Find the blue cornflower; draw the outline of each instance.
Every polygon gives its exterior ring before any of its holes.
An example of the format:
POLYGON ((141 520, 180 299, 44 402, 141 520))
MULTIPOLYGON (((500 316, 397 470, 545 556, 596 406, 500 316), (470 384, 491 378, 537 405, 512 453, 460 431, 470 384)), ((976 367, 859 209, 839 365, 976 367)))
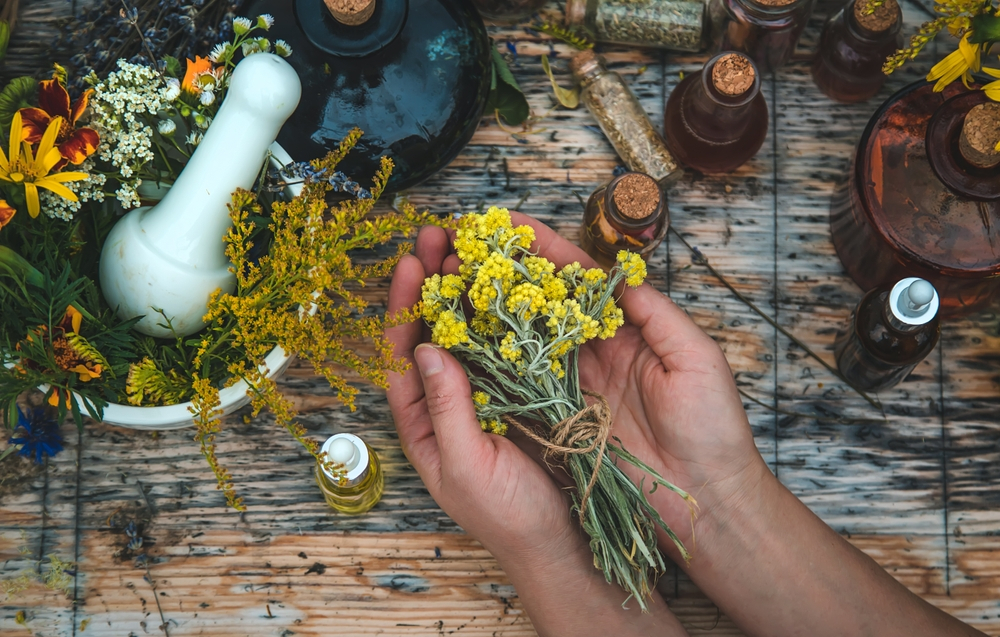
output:
POLYGON ((32 409, 27 416, 18 407, 18 422, 13 434, 9 440, 10 444, 21 446, 18 452, 21 456, 34 459, 36 463, 42 464, 44 456, 54 456, 63 449, 63 439, 59 432, 59 424, 47 415, 45 409, 41 408, 32 409))

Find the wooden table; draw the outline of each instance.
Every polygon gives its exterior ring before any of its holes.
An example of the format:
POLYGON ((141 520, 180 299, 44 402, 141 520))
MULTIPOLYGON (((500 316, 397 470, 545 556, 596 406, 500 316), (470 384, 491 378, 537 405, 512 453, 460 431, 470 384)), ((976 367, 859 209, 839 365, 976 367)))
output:
MULTIPOLYGON (((362 383, 358 411, 345 412, 329 389, 302 366, 292 366, 281 385, 302 410, 301 422, 319 439, 343 430, 360 434, 378 451, 386 471, 386 496, 370 514, 352 519, 331 513, 313 481, 311 459, 267 417, 229 419, 218 449, 250 507, 245 516, 229 512, 188 430, 153 435, 90 423, 80 435, 67 424, 68 446, 24 487, 0 486, 0 573, 8 579, 23 569, 50 569, 48 554, 78 564, 64 595, 36 584, 16 597, 0 598, 0 633, 7 635, 155 635, 165 620, 170 635, 533 635, 533 630, 515 592, 491 556, 438 509, 401 453, 383 393, 362 383), (132 518, 141 524, 149 571, 115 555, 128 541, 121 527, 132 518), (22 609, 28 620, 25 628, 14 621, 22 609)), ((880 415, 720 284, 674 236, 650 260, 651 282, 678 302, 722 347, 744 392, 758 447, 778 477, 833 527, 922 597, 993 635, 1000 629, 1000 446, 1000 339, 995 311, 944 324, 940 345, 900 387, 880 395, 888 420, 865 422, 880 415)), ((837 7, 821 2, 793 62, 762 84, 771 114, 769 136, 758 156, 732 175, 709 178, 689 173, 670 190, 671 223, 745 295, 829 362, 834 334, 862 293, 845 275, 829 240, 828 209, 832 188, 843 176, 858 137, 879 101, 920 75, 953 44, 947 40, 892 77, 877 99, 850 107, 831 103, 813 85, 807 65, 824 17, 837 7)), ((519 207, 575 239, 585 198, 619 163, 587 112, 555 109, 539 55, 551 52, 549 40, 516 28, 492 29, 502 51, 508 38, 518 51, 512 68, 539 118, 530 134, 513 137, 487 118, 465 152, 437 177, 409 194, 413 203, 436 212, 469 211, 491 204, 519 207)), ((656 123, 662 122, 663 104, 682 73, 697 72, 707 57, 607 49, 608 62, 629 81, 656 123)), ((737 635, 741 632, 676 568, 658 586, 692 634, 737 635)), ((63 12, 67 3, 44 0, 22 8, 27 24, 13 44, 11 67, 40 65, 44 41, 30 33, 46 33, 48 14, 27 15, 46 3, 63 12)), ((907 35, 931 14, 910 0, 904 6, 907 35)), ((556 43, 555 73, 568 86, 567 47, 556 43)), ((379 285, 371 293, 381 304, 387 286, 379 285)))

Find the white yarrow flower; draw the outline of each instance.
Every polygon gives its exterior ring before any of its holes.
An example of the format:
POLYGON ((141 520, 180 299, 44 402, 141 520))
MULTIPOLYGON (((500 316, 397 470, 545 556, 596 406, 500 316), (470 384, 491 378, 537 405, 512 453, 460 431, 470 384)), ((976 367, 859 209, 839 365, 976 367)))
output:
POLYGON ((253 23, 248 18, 242 17, 238 17, 233 19, 233 32, 238 35, 243 35, 249 32, 253 26, 253 23))
POLYGON ((174 134, 177 128, 176 124, 173 120, 169 119, 164 119, 159 122, 157 128, 159 133, 164 136, 170 136, 174 134))
POLYGON ((257 17, 257 23, 260 28, 267 30, 272 26, 274 22, 274 18, 269 14, 262 14, 257 17))
POLYGON ((282 57, 289 57, 292 53, 292 48, 285 40, 279 39, 274 42, 275 53, 282 57))
POLYGON ((204 106, 208 106, 215 102, 215 96, 213 91, 209 90, 203 90, 199 97, 199 102, 204 106))
POLYGON ((203 139, 204 136, 202 132, 194 131, 188 135, 185 141, 188 145, 195 146, 199 145, 203 139))

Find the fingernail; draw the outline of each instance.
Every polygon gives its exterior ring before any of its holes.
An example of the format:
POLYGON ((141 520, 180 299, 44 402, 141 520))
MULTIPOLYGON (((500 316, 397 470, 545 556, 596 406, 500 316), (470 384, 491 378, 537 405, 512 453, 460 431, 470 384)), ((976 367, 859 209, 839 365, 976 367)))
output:
POLYGON ((436 346, 425 344, 421 344, 416 349, 414 354, 419 371, 423 377, 428 377, 440 372, 443 368, 443 360, 436 346))

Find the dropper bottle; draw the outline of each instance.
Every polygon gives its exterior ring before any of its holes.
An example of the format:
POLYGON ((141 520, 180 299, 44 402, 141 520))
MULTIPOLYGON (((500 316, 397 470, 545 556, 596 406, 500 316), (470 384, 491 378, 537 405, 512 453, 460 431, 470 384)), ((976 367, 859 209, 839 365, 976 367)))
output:
POLYGON ((316 480, 328 504, 334 509, 342 513, 353 515, 361 514, 372 508, 381 498, 384 486, 384 478, 378 456, 361 438, 349 433, 341 433, 330 437, 321 448, 320 457, 327 459, 326 463, 318 462, 316 468, 316 480))
POLYGON ((891 285, 880 286, 868 292, 858 304, 844 328, 837 335, 834 351, 839 370, 847 380, 863 391, 877 391, 893 387, 905 378, 933 349, 937 343, 940 331, 938 314, 940 299, 934 287, 924 279, 910 277, 891 285))

